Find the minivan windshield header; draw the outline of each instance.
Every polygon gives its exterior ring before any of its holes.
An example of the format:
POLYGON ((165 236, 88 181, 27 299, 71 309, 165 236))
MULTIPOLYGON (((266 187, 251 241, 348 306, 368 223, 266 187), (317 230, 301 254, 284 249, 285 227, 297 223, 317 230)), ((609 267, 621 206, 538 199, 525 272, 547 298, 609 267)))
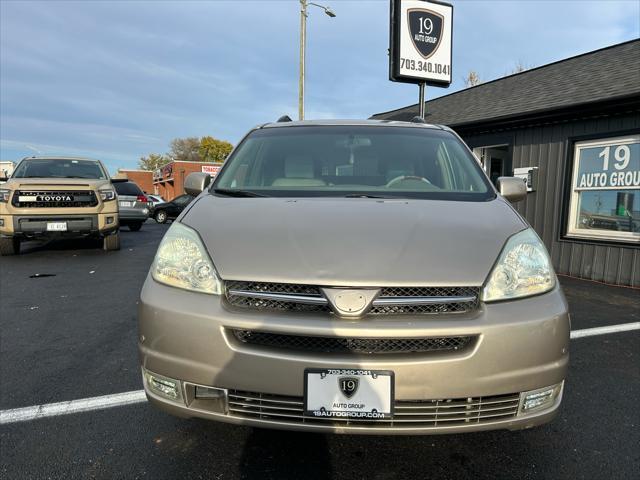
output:
POLYGON ((99 162, 90 160, 62 159, 24 159, 18 164, 11 178, 72 178, 95 179, 107 179, 107 176, 99 162))
POLYGON ((409 127, 345 126, 297 126, 259 129, 250 133, 236 149, 214 183, 213 191, 223 195, 246 196, 280 196, 293 197, 325 196, 391 198, 419 198, 482 201, 494 198, 495 194, 475 159, 456 136, 444 130, 409 127))

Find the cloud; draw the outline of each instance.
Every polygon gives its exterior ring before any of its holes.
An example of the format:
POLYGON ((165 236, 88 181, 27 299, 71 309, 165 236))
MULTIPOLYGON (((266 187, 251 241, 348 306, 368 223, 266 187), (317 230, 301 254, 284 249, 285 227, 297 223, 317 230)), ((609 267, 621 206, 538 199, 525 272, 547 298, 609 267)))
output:
MULTIPOLYGON (((134 166, 139 156, 164 151, 173 137, 213 135, 236 143, 250 127, 289 114, 293 119, 297 112, 299 2, 223 1, 108 2, 95 0, 90 2, 65 1, 47 2, 0 2, 0 158, 15 159, 34 153, 27 145, 46 152, 99 156, 110 166, 134 166)), ((428 88, 428 99, 462 88, 462 78, 469 69, 476 69, 486 81, 504 75, 519 61, 533 67, 640 36, 640 7, 637 2, 455 1, 454 84, 448 89, 428 88)), ((327 1, 338 15, 333 20, 314 7, 309 10, 308 28, 306 109, 308 118, 365 118, 374 113, 404 106, 417 101, 417 86, 388 82, 388 1, 327 1)))

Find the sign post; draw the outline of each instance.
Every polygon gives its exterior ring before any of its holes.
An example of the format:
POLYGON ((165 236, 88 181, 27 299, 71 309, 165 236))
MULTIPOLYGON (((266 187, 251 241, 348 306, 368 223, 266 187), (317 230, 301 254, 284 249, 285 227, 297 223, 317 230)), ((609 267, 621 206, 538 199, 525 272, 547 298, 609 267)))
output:
POLYGON ((420 83, 419 84, 419 114, 420 118, 424 118, 425 116, 425 95, 426 85, 424 82, 420 83))
POLYGON ((448 87, 451 83, 453 5, 433 0, 390 0, 390 15, 391 19, 390 34, 389 77, 392 82, 417 83, 419 87, 419 114, 422 119, 425 115, 424 100, 426 85, 448 87))

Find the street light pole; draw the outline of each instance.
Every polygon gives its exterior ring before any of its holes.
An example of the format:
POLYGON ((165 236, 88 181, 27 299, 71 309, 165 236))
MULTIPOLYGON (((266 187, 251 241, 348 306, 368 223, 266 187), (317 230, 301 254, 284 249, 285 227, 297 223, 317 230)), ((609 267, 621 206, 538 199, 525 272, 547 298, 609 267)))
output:
POLYGON ((304 112, 305 68, 306 46, 306 31, 307 9, 307 0, 300 0, 301 5, 300 28, 300 61, 299 84, 299 98, 298 100, 299 120, 304 120, 304 112))
POLYGON ((334 12, 329 8, 307 0, 300 0, 301 7, 300 28, 300 61, 299 84, 299 98, 298 100, 299 120, 304 120, 304 106, 305 84, 305 70, 306 48, 306 24, 308 13, 308 6, 310 5, 322 8, 327 15, 332 18, 336 16, 334 12))

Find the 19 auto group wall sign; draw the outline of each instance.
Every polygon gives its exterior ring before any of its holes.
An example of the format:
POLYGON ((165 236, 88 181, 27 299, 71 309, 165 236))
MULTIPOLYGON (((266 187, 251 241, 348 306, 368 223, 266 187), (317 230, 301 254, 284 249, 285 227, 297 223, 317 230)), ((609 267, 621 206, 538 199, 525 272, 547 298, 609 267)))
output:
POLYGON ((394 81, 413 83, 425 83, 429 85, 448 86, 451 82, 452 22, 453 7, 449 4, 424 0, 391 0, 390 79, 394 81))
POLYGON ((575 190, 626 189, 638 189, 640 185, 640 135, 622 138, 604 143, 600 143, 596 146, 587 142, 576 145, 577 159, 575 182, 575 190))

